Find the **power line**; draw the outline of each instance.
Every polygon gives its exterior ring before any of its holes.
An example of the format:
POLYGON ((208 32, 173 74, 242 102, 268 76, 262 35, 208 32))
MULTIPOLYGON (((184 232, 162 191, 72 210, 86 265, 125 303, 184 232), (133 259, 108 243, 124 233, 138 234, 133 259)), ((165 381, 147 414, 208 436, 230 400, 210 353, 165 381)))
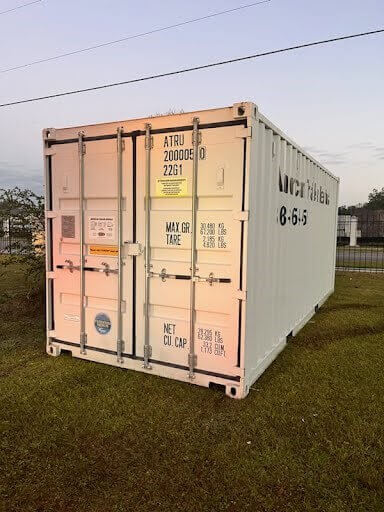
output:
POLYGON ((102 43, 72 51, 46 58, 37 60, 12 67, 4 69, 0 69, 0 73, 5 73, 47 62, 67 57, 81 53, 90 51, 104 47, 117 44, 126 41, 146 36, 176 28, 208 19, 246 9, 262 4, 271 2, 273 0, 263 0, 222 11, 217 12, 207 15, 166 26, 140 33, 128 36, 115 40, 102 43))
POLYGON ((382 33, 384 32, 384 28, 376 30, 360 33, 307 43, 303 44, 246 56, 241 57, 182 69, 133 79, 119 82, 112 83, 64 92, 43 96, 26 99, 0 104, 0 108, 15 105, 39 101, 65 96, 83 93, 124 85, 153 80, 154 79, 167 77, 204 69, 230 64, 237 62, 249 60, 266 56, 273 55, 305 48, 356 38, 382 33))
POLYGON ((18 6, 4 11, 1 11, 0 14, 1 15, 9 13, 23 8, 40 2, 43 0, 34 0, 34 1, 24 4, 18 6))

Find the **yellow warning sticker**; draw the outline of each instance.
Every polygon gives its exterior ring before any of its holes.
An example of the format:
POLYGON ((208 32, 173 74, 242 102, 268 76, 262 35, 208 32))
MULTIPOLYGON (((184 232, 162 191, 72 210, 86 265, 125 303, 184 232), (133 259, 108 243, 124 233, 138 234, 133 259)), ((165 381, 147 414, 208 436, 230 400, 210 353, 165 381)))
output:
POLYGON ((103 256, 118 256, 118 247, 116 246, 96 245, 91 245, 89 249, 89 253, 90 255, 103 256))
POLYGON ((169 198, 174 197, 186 197, 188 194, 188 189, 187 178, 156 178, 156 197, 167 197, 169 198))

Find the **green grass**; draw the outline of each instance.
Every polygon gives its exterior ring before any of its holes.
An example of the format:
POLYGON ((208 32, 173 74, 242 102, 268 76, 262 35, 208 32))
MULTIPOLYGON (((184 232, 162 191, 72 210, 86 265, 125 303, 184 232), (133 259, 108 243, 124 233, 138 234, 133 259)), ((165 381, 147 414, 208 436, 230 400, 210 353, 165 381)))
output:
MULTIPOLYGON (((44 354, 44 318, 23 308, 16 310, 10 303, 0 306, 2 328, 0 350, 0 512, 124 512, 129 511, 250 512, 357 512, 384 511, 384 276, 347 273, 338 276, 336 293, 255 384, 247 399, 241 401, 231 400, 218 392, 156 377, 82 361, 63 356, 55 359, 44 354)), ((12 280, 0 284, 0 293, 12 280)))
POLYGON ((24 281, 23 283, 24 276, 20 265, 12 263, 8 264, 9 257, 0 254, 0 305, 10 300, 23 291, 24 287, 24 281))

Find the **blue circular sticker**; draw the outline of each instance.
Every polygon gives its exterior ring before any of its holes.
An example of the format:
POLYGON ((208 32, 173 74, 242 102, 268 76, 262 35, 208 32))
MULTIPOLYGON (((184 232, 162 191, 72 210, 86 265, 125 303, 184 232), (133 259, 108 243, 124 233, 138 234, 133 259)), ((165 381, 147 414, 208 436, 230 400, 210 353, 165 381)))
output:
POLYGON ((111 321, 109 317, 109 316, 104 313, 100 313, 96 315, 94 323, 96 329, 99 334, 104 335, 109 333, 111 329, 111 321))

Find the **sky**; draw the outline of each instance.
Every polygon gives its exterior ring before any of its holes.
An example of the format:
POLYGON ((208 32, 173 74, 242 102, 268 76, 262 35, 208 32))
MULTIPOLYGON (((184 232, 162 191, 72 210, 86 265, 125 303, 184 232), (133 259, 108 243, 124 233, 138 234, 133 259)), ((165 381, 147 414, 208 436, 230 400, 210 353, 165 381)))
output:
MULTIPOLYGON (((0 188, 18 186, 42 193, 43 173, 41 132, 43 128, 82 125, 140 117, 175 110, 191 111, 226 106, 241 101, 254 101, 261 112, 341 179, 340 204, 365 202, 371 189, 384 187, 384 34, 257 59, 207 70, 91 93, 0 109, 0 188)), ((28 2, 28 0, 0 0, 0 102, 4 102, 154 74, 337 36, 384 28, 384 0, 276 0, 233 13, 65 58, 6 73, 1 70, 76 49, 116 39, 246 4, 253 0, 196 0, 192 2, 143 0, 139 2, 119 0, 46 0, 5 14, 1 12, 28 2)))

